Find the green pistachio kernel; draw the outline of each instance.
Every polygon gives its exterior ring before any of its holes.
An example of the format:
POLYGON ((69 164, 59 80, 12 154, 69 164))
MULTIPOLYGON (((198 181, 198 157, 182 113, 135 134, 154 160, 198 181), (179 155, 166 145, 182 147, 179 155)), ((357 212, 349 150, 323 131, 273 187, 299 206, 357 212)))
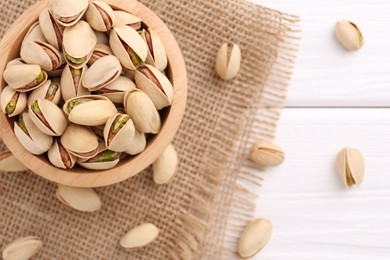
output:
POLYGON ((118 133, 126 124, 129 120, 131 118, 127 115, 122 114, 117 116, 112 126, 112 130, 114 133, 118 133))
POLYGON ((137 55, 135 51, 134 51, 130 48, 128 51, 128 53, 132 62, 136 68, 140 67, 143 63, 142 59, 137 55))
POLYGON ((66 55, 66 59, 70 61, 70 62, 74 64, 79 65, 85 62, 86 58, 85 57, 79 58, 71 57, 70 55, 66 55))
POLYGON ((109 162, 114 161, 118 159, 118 154, 115 152, 110 150, 106 150, 105 152, 104 150, 96 160, 95 162, 109 162))
POLYGON ((35 101, 32 105, 31 107, 34 113, 40 113, 41 112, 39 106, 38 101, 35 101))
POLYGON ((28 130, 27 129, 24 121, 22 117, 19 117, 18 124, 19 127, 27 134, 28 134, 28 130))

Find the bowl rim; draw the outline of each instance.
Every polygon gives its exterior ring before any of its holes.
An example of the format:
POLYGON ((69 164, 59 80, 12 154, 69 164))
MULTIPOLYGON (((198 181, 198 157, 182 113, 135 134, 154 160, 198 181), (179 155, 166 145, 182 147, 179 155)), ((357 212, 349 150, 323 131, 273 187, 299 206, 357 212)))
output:
MULTIPOLYGON (((127 11, 137 16, 150 28, 154 29, 161 39, 166 49, 171 73, 171 80, 174 87, 174 92, 173 101, 159 134, 157 134, 142 153, 120 164, 113 169, 100 171, 93 171, 84 169, 70 170, 66 170, 55 167, 50 163, 45 155, 37 156, 29 153, 19 142, 14 133, 11 121, 4 113, 0 112, 0 136, 8 148, 20 162, 36 174, 46 179, 56 183, 76 187, 99 187, 111 185, 123 181, 136 175, 153 163, 164 150, 172 141, 180 125, 183 118, 187 99, 187 74, 184 59, 179 46, 170 30, 162 20, 151 10, 136 0, 104 0, 115 9, 127 11)), ((25 11, 10 27, 0 42, 0 71, 2 75, 7 64, 16 54, 19 55, 20 43, 28 29, 32 24, 36 22, 41 11, 45 8, 51 6, 53 0, 41 0, 25 11)), ((5 81, 1 79, 0 89, 3 90, 6 85, 5 81)))

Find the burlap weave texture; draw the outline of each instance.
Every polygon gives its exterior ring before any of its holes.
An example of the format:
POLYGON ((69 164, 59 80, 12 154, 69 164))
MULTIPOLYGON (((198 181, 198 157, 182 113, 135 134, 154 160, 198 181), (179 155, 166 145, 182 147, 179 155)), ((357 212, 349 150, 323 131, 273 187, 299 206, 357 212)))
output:
MULTIPOLYGON (((184 54, 189 78, 189 92, 187 109, 183 123, 174 141, 181 161, 178 174, 170 186, 155 186, 149 169, 122 183, 97 190, 104 204, 102 211, 90 214, 76 212, 60 204, 54 197, 56 185, 40 178, 31 173, 0 173, 0 248, 19 236, 37 235, 44 241, 44 247, 35 259, 223 259, 236 258, 233 247, 238 232, 253 215, 255 195, 249 191, 248 187, 255 191, 262 178, 250 170, 253 166, 247 159, 248 146, 255 140, 262 138, 272 139, 283 103, 295 56, 299 18, 258 6, 243 0, 142 0, 142 2, 156 12, 173 32, 184 54), (243 57, 242 68, 238 78, 230 82, 224 82, 217 77, 214 68, 215 58, 218 48, 224 42, 235 42, 241 46, 243 57), (132 227, 143 222, 152 222, 160 228, 161 233, 157 241, 145 249, 130 253, 120 248, 118 241, 123 234, 132 227)), ((0 4, 0 34, 1 38, 17 17, 36 1, 32 0, 2 0, 0 4)))

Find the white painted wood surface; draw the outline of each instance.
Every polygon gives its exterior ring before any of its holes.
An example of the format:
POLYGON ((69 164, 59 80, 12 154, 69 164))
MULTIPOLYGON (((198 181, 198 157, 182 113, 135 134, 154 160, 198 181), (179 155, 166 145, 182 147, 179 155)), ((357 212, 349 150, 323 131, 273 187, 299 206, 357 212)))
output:
POLYGON ((265 6, 300 15, 302 22, 302 43, 289 93, 289 97, 279 125, 276 142, 284 148, 286 153, 286 161, 282 166, 268 170, 263 174, 264 183, 259 192, 260 196, 256 216, 270 218, 274 225, 273 239, 254 259, 274 260, 390 260, 390 108, 390 65, 390 0, 251 0, 265 6), (335 169, 335 158, 339 150, 346 146, 352 146, 360 149, 365 156, 366 162, 366 177, 361 187, 348 190, 343 187, 335 169), (356 53, 347 52, 338 44, 333 35, 334 24, 341 19, 353 20, 361 29, 365 40, 365 45, 362 50, 356 53))

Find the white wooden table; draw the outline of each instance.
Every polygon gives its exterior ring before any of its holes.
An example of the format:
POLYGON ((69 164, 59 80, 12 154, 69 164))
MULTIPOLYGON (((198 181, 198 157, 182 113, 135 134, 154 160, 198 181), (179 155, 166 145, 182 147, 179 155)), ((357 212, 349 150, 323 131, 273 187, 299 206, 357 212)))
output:
POLYGON ((268 260, 390 260, 390 254, 390 0, 251 0, 257 3, 301 16, 302 32, 303 39, 289 93, 289 97, 279 125, 276 142, 282 146, 286 153, 286 162, 281 166, 270 170, 263 174, 264 184, 260 191, 260 198, 258 202, 257 216, 269 218, 274 224, 273 238, 264 250, 253 259, 268 260), (348 190, 343 187, 335 170, 335 158, 339 150, 346 146, 352 146, 360 149, 365 156, 366 162, 366 177, 361 187, 348 190), (355 53, 346 52, 333 37, 334 23, 343 19, 354 21, 361 29, 365 42, 363 49, 355 53))

